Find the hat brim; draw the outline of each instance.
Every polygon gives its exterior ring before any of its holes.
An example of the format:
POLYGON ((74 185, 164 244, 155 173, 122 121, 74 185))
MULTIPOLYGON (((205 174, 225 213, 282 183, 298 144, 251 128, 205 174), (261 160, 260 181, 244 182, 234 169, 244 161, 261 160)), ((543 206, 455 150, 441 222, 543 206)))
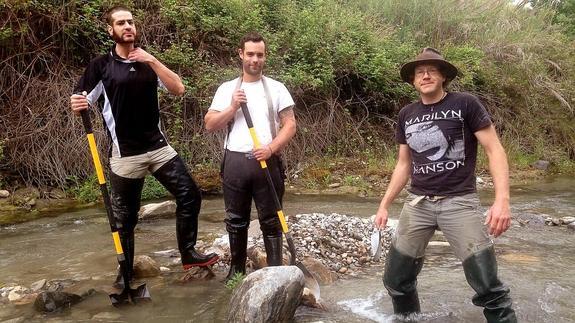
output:
POLYGON ((426 64, 436 64, 440 66, 442 70, 442 75, 444 72, 444 76, 448 82, 452 80, 458 75, 458 70, 455 66, 448 62, 444 60, 436 59, 428 59, 426 60, 421 60, 413 61, 406 63, 401 67, 400 74, 403 81, 412 84, 414 77, 414 72, 415 68, 419 65, 426 64))

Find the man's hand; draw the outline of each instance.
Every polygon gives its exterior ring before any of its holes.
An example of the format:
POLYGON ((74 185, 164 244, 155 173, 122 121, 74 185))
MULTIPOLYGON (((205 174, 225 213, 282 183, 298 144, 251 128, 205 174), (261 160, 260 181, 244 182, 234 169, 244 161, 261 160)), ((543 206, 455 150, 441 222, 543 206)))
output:
POLYGON ((232 97, 231 108, 235 111, 236 111, 240 108, 240 104, 243 103, 247 103, 247 98, 243 89, 238 89, 233 92, 232 97))
POLYGON ((253 150, 253 154, 256 158, 258 161, 267 160, 271 157, 273 153, 272 148, 268 145, 253 150))
POLYGON ((386 225, 388 218, 388 213, 387 209, 381 208, 379 208, 374 220, 374 226, 379 229, 384 229, 386 225))
POLYGON ((73 94, 70 98, 71 108, 74 113, 78 114, 83 110, 87 109, 89 106, 88 100, 87 100, 85 95, 75 94, 73 94))
POLYGON ((143 63, 152 63, 155 59, 155 57, 148 53, 140 47, 136 47, 138 48, 135 48, 129 53, 128 58, 129 60, 138 62, 143 63))
POLYGON ((486 220, 484 224, 488 225, 488 229, 489 233, 496 237, 500 236, 501 234, 509 229, 511 222, 511 218, 510 211, 509 202, 500 202, 496 201, 491 207, 488 212, 486 220))

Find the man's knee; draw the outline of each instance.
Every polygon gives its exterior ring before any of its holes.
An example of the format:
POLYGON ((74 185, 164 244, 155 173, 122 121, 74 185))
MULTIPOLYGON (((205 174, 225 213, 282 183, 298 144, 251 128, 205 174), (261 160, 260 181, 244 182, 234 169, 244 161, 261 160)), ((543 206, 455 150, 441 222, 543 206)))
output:
POLYGON ((265 236, 281 236, 282 232, 282 230, 280 222, 278 217, 277 214, 270 214, 266 216, 259 219, 260 224, 260 228, 262 232, 265 236))
POLYGON ((249 214, 240 214, 231 212, 227 212, 225 221, 226 225, 226 230, 231 233, 237 233, 245 231, 249 228, 249 214))

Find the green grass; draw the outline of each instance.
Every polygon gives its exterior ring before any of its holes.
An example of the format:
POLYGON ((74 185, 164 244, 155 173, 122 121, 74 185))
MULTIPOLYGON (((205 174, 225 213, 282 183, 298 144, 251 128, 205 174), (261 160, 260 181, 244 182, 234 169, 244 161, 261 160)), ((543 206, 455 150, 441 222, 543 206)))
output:
POLYGON ((243 281, 245 279, 246 275, 238 272, 239 273, 235 273, 231 278, 231 279, 226 282, 225 287, 228 289, 233 290, 239 286, 243 281))

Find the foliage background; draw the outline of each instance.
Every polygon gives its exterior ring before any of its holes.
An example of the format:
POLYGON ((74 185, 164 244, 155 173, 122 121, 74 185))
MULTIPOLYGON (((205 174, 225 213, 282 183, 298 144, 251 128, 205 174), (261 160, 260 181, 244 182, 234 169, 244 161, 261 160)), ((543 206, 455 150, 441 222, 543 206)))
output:
MULTIPOLYGON (((557 171, 572 172, 575 158, 575 104, 573 22, 575 1, 524 1, 516 5, 506 0, 439 0, 435 1, 391 0, 134 0, 123 2, 132 7, 141 36, 140 44, 183 77, 187 90, 183 98, 161 95, 162 120, 171 142, 186 160, 204 188, 218 187, 217 172, 224 133, 207 134, 203 129, 203 119, 218 84, 237 76, 239 65, 236 49, 240 36, 255 29, 265 35, 269 51, 266 74, 283 82, 288 86, 297 103, 298 133, 286 152, 291 179, 321 178, 327 182, 334 164, 325 164, 326 160, 345 158, 361 160, 367 171, 384 175, 392 171, 395 148, 393 137, 396 115, 401 107, 417 97, 411 87, 399 80, 399 67, 426 46, 436 47, 460 69, 462 76, 452 83, 451 90, 472 92, 480 98, 492 114, 514 169, 524 168, 537 159, 550 160, 557 171)), ((76 186, 78 179, 90 179, 92 171, 80 120, 69 111, 69 96, 75 83, 90 60, 112 46, 101 18, 103 13, 114 2, 106 0, 0 0, 0 167, 5 176, 37 185, 76 186)), ((98 143, 105 152, 105 136, 100 122, 96 126, 98 143)), ((94 110, 93 119, 101 121, 94 110)))

